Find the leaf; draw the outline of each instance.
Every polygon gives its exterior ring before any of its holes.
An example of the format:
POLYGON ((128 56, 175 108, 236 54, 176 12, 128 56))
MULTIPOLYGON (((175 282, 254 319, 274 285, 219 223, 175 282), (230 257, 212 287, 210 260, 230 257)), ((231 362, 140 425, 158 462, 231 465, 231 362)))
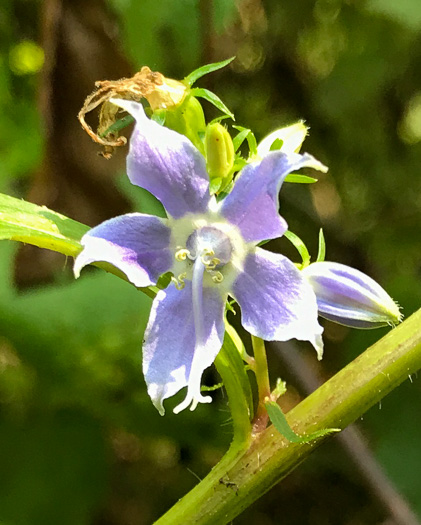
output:
POLYGON ((269 417, 272 423, 281 435, 282 435, 289 441, 293 443, 300 443, 302 444, 307 443, 336 432, 340 432, 342 429, 334 428, 320 430, 304 436, 297 435, 288 424, 287 420, 280 407, 275 401, 267 401, 265 404, 269 417))
POLYGON ((0 239, 6 239, 24 242, 72 256, 76 256, 82 249, 80 242, 81 237, 88 231, 89 227, 75 221, 49 209, 44 206, 39 206, 29 202, 2 194, 0 194, 0 239))
POLYGON ((305 267, 309 265, 310 261, 310 255, 306 246, 302 240, 295 234, 288 229, 284 234, 284 235, 294 246, 300 254, 302 259, 302 266, 305 267))
POLYGON ((322 228, 321 228, 319 232, 318 254, 317 257, 316 262, 321 262, 325 260, 326 247, 325 240, 322 228))
POLYGON ((212 72, 220 69, 224 67, 233 61, 235 57, 230 58, 220 62, 208 64, 201 67, 197 69, 192 72, 186 77, 185 76, 184 82, 189 86, 193 85, 197 80, 203 76, 212 72))
POLYGON ((235 120, 234 114, 231 112, 218 96, 212 92, 204 88, 193 88, 190 92, 191 95, 195 97, 203 98, 212 104, 218 109, 227 115, 233 120, 235 120))
POLYGON ((290 174, 286 176, 285 181, 285 182, 296 183, 306 183, 304 184, 314 183, 318 181, 318 179, 309 176, 297 174, 290 174))

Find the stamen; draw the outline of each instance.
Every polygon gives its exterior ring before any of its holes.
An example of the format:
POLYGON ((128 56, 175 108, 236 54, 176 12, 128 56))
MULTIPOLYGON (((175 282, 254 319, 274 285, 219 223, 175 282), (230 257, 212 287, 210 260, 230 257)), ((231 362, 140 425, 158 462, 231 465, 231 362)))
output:
POLYGON ((177 290, 182 290, 185 286, 184 279, 179 279, 185 274, 179 274, 181 275, 177 278, 173 276, 172 275, 171 280, 174 284, 177 290))
POLYGON ((175 259, 181 262, 181 261, 185 261, 187 257, 191 258, 191 254, 190 251, 184 248, 180 249, 175 253, 175 259))
POLYGON ((220 283, 222 282, 224 278, 222 273, 219 271, 215 272, 214 273, 212 276, 212 281, 216 283, 220 283))
POLYGON ((208 267, 208 265, 212 263, 212 259, 209 260, 209 257, 213 257, 215 254, 213 250, 209 248, 206 248, 202 250, 201 258, 201 262, 207 267, 208 267))

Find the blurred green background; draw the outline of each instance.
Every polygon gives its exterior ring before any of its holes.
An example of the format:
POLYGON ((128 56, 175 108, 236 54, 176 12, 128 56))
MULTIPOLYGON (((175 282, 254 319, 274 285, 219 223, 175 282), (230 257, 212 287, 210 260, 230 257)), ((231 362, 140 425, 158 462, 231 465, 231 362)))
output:
MULTIPOLYGON (((124 151, 107 161, 97 155, 99 149, 80 128, 76 115, 96 81, 131 76, 144 64, 178 80, 200 65, 236 56, 231 66, 199 81, 199 85, 214 90, 235 113, 238 124, 252 128, 259 139, 274 129, 303 118, 312 129, 303 147, 331 168, 314 186, 284 184, 281 195, 282 211, 292 230, 302 237, 316 256, 318 228, 323 227, 327 242, 327 259, 355 266, 379 281, 409 315, 421 305, 421 3, 417 0, 213 0, 2 0, 0 10, 0 191, 45 205, 92 226, 121 212, 154 210, 149 198, 124 180, 124 151)), ((175 416, 170 411, 161 419, 147 398, 141 370, 141 342, 150 304, 149 299, 113 276, 89 268, 76 283, 71 274, 72 262, 59 255, 8 242, 0 243, 0 525, 149 525, 206 474, 228 446, 231 432, 227 402, 222 394, 215 394, 215 403, 175 416)), ((350 460, 336 439, 330 440, 318 453, 235 521, 240 524, 324 525, 396 524, 374 491, 358 473, 358 462, 350 460)), ((368 412, 360 426, 375 457, 397 489, 421 517, 421 407, 419 382, 415 376, 368 412)), ((321 369, 311 349, 304 344, 299 351, 316 375, 327 378, 388 331, 358 331, 325 323, 326 352, 321 369)), ((300 399, 299 378, 275 350, 271 355, 272 379, 279 375, 288 379, 289 391, 284 400, 285 410, 300 399)), ((294 258, 296 254, 284 239, 267 245, 294 258)), ((207 377, 209 385, 219 380, 212 370, 207 377)), ((212 107, 205 106, 209 119, 217 115, 212 107)))

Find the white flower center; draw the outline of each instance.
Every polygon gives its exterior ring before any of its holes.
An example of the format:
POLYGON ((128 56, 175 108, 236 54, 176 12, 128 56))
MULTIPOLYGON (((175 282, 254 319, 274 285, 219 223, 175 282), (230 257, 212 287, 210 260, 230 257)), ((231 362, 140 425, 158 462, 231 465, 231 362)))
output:
POLYGON ((235 278, 242 269, 243 264, 248 248, 244 242, 240 233, 235 226, 227 222, 221 217, 212 213, 204 215, 190 215, 177 220, 171 225, 173 233, 171 245, 174 250, 175 260, 172 270, 175 286, 181 290, 184 286, 184 279, 193 280, 193 267, 196 261, 200 260, 204 268, 203 286, 208 286, 223 283, 222 288, 227 292, 235 278))

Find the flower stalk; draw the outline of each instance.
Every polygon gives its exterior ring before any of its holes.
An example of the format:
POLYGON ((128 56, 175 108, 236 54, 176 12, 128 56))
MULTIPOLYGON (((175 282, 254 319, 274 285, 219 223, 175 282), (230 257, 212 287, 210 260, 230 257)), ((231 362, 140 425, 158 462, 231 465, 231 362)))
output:
POLYGON ((258 405, 256 415, 253 424, 253 435, 257 434, 266 428, 268 421, 268 414, 265 405, 265 401, 271 396, 266 350, 264 341, 258 337, 252 336, 252 341, 255 363, 255 372, 258 391, 258 405))

